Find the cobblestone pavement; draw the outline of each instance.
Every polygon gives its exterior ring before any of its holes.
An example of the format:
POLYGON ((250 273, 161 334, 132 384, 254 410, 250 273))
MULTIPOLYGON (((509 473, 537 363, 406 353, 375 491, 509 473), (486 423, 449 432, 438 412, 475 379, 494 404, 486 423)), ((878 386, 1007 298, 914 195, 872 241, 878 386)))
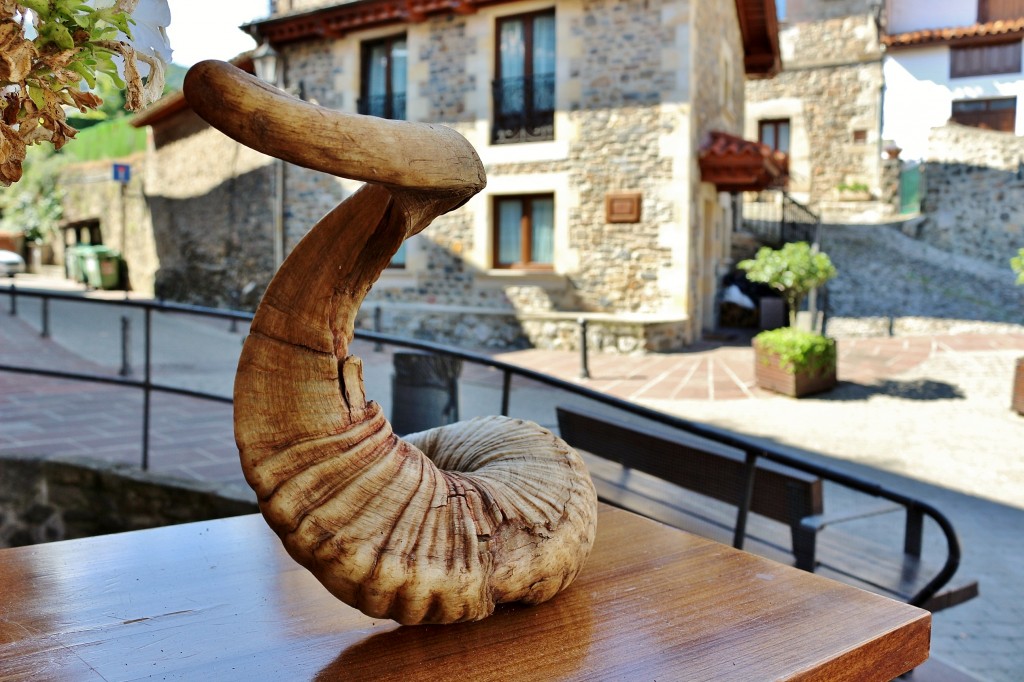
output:
MULTIPOLYGON (((753 435, 930 502, 949 516, 959 533, 964 551, 961 573, 980 580, 981 597, 934 615, 933 656, 985 680, 1017 681, 1024 664, 1024 582, 1020 579, 1024 550, 1024 418, 1009 410, 1011 366, 1024 351, 1024 328, 969 323, 974 333, 950 334, 951 325, 943 319, 928 336, 866 337, 856 333, 839 339, 839 388, 821 396, 796 400, 775 396, 753 386, 753 357, 743 333, 731 342, 699 345, 680 354, 630 357, 599 355, 589 358, 591 379, 581 380, 576 354, 533 350, 498 355, 502 359, 685 417, 753 435)), ((101 457, 134 464, 139 462, 141 398, 136 390, 0 372, 0 451, 101 457)), ((154 395, 150 463, 155 471, 218 482, 237 494, 248 494, 238 469, 229 406, 170 395, 154 395)), ((40 339, 34 308, 24 304, 16 317, 0 310, 0 362, 117 375, 116 353, 98 360, 85 360, 69 338, 40 339)), ((192 369, 180 368, 185 376, 203 375, 207 386, 229 385, 234 365, 226 362, 241 335, 191 319, 177 335, 181 353, 158 361, 162 375, 171 378, 187 352, 188 340, 222 341, 225 349, 194 360, 192 369)), ((492 371, 466 369, 460 391, 464 413, 495 411, 498 378, 492 371)), ((365 359, 368 386, 386 387, 391 357, 364 343, 357 352, 365 359)), ((535 411, 544 400, 544 389, 527 384, 512 403, 535 411)))

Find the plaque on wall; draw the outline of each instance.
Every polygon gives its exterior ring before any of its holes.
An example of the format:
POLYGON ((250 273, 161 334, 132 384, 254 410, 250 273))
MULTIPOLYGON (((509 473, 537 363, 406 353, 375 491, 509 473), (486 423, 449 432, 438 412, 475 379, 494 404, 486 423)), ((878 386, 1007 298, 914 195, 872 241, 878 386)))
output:
POLYGON ((641 213, 641 192, 608 192, 605 199, 606 223, 635 223, 640 221, 641 213))

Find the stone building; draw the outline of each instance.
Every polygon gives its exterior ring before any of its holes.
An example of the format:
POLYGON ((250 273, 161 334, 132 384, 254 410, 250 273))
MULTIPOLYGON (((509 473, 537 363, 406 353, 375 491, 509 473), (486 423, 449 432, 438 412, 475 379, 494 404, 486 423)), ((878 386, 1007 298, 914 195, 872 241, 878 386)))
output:
POLYGON ((62 193, 63 216, 61 222, 62 236, 53 242, 53 262, 65 263, 65 246, 87 243, 105 245, 123 254, 126 263, 132 264, 124 272, 126 280, 118 285, 140 291, 152 291, 157 259, 149 215, 143 188, 145 156, 139 152, 129 157, 77 163, 66 166, 60 172, 58 183, 62 193), (114 179, 113 168, 114 163, 129 170, 124 182, 114 179))
POLYGON ((876 4, 868 0, 787 0, 780 22, 779 40, 784 69, 771 80, 752 80, 747 83, 747 117, 744 134, 789 154, 789 192, 803 202, 819 207, 844 200, 877 197, 882 193, 882 145, 881 124, 883 79, 881 46, 876 4))
MULTIPOLYGON (((488 175, 487 189, 410 240, 369 296, 359 324, 369 325, 375 316, 385 331, 478 347, 571 347, 578 338, 578 318, 589 318, 593 346, 622 352, 679 348, 713 327, 720 276, 728 270, 734 191, 762 186, 781 171, 760 145, 744 142, 744 79, 772 76, 779 64, 774 0, 458 0, 359 0, 344 3, 282 0, 272 3, 272 16, 246 27, 276 58, 278 86, 331 109, 451 125, 477 148, 488 175)), ((154 126, 154 160, 147 167, 147 185, 160 193, 150 203, 161 260, 155 283, 194 299, 189 284, 202 277, 212 288, 240 286, 251 276, 259 293, 276 255, 285 254, 317 219, 356 189, 357 184, 275 161, 236 146, 201 123, 179 97, 143 115, 137 123, 154 126)))
MULTIPOLYGON (((209 126, 190 109, 180 92, 158 102, 132 120, 135 126, 151 126, 151 143, 143 177, 143 189, 153 241, 155 265, 152 275, 152 293, 161 298, 211 306, 253 306, 275 271, 275 228, 277 175, 281 167, 275 160, 238 144, 209 126)), ((254 65, 246 54, 232 63, 251 73, 254 65)))

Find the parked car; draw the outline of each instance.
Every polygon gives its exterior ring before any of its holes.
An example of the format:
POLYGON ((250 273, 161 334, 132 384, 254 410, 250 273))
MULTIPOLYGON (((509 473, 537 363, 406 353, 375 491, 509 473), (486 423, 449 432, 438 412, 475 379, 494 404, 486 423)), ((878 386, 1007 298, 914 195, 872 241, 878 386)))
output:
POLYGON ((10 277, 12 277, 17 274, 25 272, 25 261, 20 255, 14 252, 6 250, 0 250, 0 275, 10 277))

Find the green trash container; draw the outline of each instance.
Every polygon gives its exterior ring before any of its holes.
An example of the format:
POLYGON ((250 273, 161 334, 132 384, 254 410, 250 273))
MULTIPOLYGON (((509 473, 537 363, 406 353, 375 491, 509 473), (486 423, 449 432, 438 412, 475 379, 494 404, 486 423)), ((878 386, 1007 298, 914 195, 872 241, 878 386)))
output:
POLYGON ((99 278, 99 287, 106 290, 117 289, 120 285, 120 264, 121 258, 120 253, 116 250, 102 245, 98 245, 92 248, 96 258, 99 278))
POLYGON ((99 265, 99 261, 95 251, 97 247, 90 245, 83 245, 76 248, 76 252, 79 257, 80 282, 91 288, 97 289, 101 288, 102 282, 99 265))
POLYGON ((78 251, 81 247, 80 245, 66 246, 64 259, 65 263, 65 274, 68 279, 77 282, 83 282, 83 276, 81 270, 81 259, 78 251))

